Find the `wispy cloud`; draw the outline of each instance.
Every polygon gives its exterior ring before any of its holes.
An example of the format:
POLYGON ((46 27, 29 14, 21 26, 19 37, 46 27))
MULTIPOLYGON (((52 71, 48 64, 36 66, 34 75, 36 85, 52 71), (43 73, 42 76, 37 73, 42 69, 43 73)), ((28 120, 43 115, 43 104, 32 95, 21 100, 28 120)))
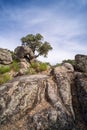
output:
MULTIPOLYGON (((0 13, 0 18, 1 16, 0 23, 0 47, 4 47, 5 46, 6 48, 13 49, 22 43, 20 43, 20 38, 30 33, 34 33, 35 34, 39 32, 40 33, 44 36, 45 40, 49 41, 51 44, 53 48, 53 51, 49 53, 47 60, 41 57, 38 59, 51 62, 53 64, 59 62, 60 62, 65 59, 72 58, 74 58, 74 55, 78 53, 81 53, 86 54, 87 46, 86 41, 87 43, 86 35, 87 37, 87 32, 85 28, 87 26, 86 19, 87 21, 86 17, 83 12, 83 10, 81 14, 80 15, 76 9, 77 8, 75 4, 71 1, 68 6, 67 3, 62 0, 63 1, 49 6, 49 9, 48 6, 44 8, 36 6, 29 7, 29 8, 25 6, 26 7, 20 8, 22 7, 13 8, 13 10, 11 6, 10 8, 3 7, 2 13, 0 13), (75 8, 75 10, 70 9, 70 7, 75 8), (66 4, 67 6, 67 7, 65 6, 66 4)), ((85 3, 86 1, 84 0, 80 0, 80 4, 82 5, 87 3, 85 3)))

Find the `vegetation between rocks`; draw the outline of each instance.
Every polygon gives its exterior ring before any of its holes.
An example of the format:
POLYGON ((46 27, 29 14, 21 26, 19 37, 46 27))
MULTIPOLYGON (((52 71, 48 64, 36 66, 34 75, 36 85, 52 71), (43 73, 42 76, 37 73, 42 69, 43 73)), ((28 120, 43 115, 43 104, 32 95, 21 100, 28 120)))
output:
POLYGON ((21 38, 22 45, 17 47, 14 51, 9 51, 5 49, 1 49, 5 51, 1 51, 1 60, 0 64, 1 62, 0 71, 0 84, 4 83, 11 79, 12 78, 16 77, 15 76, 27 74, 34 74, 39 73, 45 71, 45 73, 48 73, 48 69, 49 70, 56 67, 63 65, 61 64, 67 62, 73 65, 73 66, 75 65, 75 61, 73 60, 65 60, 61 63, 57 63, 57 64, 52 66, 48 63, 44 63, 36 60, 37 57, 41 55, 45 57, 47 57, 49 51, 51 51, 53 49, 50 44, 49 42, 45 41, 44 40, 43 36, 41 34, 37 33, 36 35, 30 34, 29 34, 26 36, 21 38), (2 57, 4 54, 4 60, 2 57))
POLYGON ((8 66, 2 65, 0 68, 0 74, 3 74, 10 71, 11 67, 10 69, 10 66, 8 66))
POLYGON ((0 85, 4 83, 5 83, 11 79, 11 78, 10 74, 6 73, 7 74, 1 74, 0 77, 0 85))
POLYGON ((45 63, 33 62, 32 61, 30 68, 29 66, 28 73, 30 74, 34 74, 39 72, 46 71, 48 67, 49 66, 45 63))
POLYGON ((13 60, 13 62, 10 66, 10 70, 11 68, 12 70, 17 72, 17 70, 18 72, 20 68, 19 63, 17 60, 13 60))

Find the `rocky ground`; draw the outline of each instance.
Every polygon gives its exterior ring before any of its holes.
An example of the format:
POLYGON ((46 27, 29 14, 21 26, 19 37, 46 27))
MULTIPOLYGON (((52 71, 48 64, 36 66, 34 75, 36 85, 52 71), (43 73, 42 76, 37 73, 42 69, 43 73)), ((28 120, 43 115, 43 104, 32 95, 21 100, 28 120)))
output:
POLYGON ((0 86, 0 130, 87 130, 87 56, 81 55, 77 55, 75 59, 76 60, 75 71, 74 70, 73 66, 68 63, 66 63, 61 66, 55 68, 49 73, 51 74, 45 74, 25 75, 19 76, 15 78, 7 83, 0 86))

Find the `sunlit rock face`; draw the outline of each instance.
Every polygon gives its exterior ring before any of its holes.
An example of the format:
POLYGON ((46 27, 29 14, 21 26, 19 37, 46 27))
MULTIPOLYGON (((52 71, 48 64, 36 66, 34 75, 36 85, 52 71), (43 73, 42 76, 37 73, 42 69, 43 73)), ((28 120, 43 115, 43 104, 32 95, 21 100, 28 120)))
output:
POLYGON ((12 63, 12 56, 9 50, 0 48, 0 64, 8 65, 8 64, 12 63))
POLYGON ((87 77, 86 73, 79 72, 75 72, 73 67, 69 64, 66 64, 55 68, 51 71, 50 75, 44 74, 29 75, 25 75, 19 76, 17 77, 5 84, 0 86, 0 130, 86 130, 87 128, 87 120, 86 116, 87 110, 87 102, 86 98, 87 92, 87 77))

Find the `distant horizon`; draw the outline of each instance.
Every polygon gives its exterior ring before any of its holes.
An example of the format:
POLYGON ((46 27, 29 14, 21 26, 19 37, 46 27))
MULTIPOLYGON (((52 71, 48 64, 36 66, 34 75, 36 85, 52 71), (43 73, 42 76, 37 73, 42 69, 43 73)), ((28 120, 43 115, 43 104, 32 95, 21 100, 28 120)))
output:
POLYGON ((29 34, 34 34, 39 33, 44 36, 44 40, 49 42, 53 48, 53 50, 49 52, 48 57, 49 58, 45 58, 41 57, 38 59, 44 62, 49 62, 52 64, 60 63, 64 60, 70 59, 74 59, 74 58, 76 54, 80 54, 87 55, 87 5, 87 0, 69 0, 67 3, 67 0, 17 0, 0 0, 0 48, 5 48, 13 51, 16 47, 21 45, 21 43, 20 39, 25 36, 29 34))

